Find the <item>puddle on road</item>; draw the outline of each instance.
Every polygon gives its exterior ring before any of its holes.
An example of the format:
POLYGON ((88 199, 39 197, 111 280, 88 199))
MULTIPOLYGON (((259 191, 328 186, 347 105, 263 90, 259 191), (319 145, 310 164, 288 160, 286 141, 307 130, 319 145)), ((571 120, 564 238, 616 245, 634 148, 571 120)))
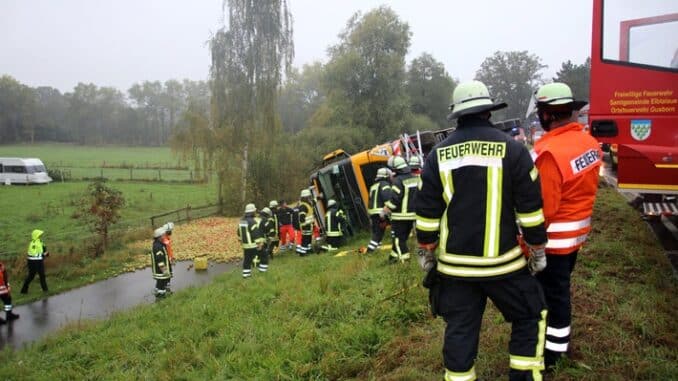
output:
MULTIPOLYGON (((155 301, 153 293, 155 281, 152 277, 150 268, 130 273, 126 273, 110 279, 59 294, 28 304, 14 307, 14 312, 20 314, 20 319, 0 326, 0 350, 8 345, 14 348, 20 348, 27 343, 35 341, 57 330, 67 324, 84 320, 106 318, 114 312, 130 308, 142 304, 149 304, 155 301)), ((195 271, 192 267, 193 261, 183 261, 177 263, 171 285, 173 292, 187 287, 205 284, 218 275, 233 269, 241 267, 241 263, 210 263, 208 271, 195 271)), ((41 292, 34 286, 31 292, 41 292)))

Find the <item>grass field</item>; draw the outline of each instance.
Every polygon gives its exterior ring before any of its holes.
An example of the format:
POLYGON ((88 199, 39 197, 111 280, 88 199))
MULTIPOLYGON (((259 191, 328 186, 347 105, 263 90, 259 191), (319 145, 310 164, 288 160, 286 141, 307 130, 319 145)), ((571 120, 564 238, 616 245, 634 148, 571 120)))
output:
MULTIPOLYGON (((41 186, 0 186, 0 259, 9 265, 9 270, 15 285, 24 275, 24 257, 32 229, 38 228, 45 231, 44 241, 51 253, 47 267, 48 278, 53 280, 50 292, 57 292, 116 274, 108 268, 119 268, 132 258, 133 253, 124 252, 127 241, 147 237, 152 230, 149 217, 190 205, 194 207, 216 203, 216 189, 215 185, 160 182, 109 181, 108 186, 120 190, 126 200, 121 220, 113 226, 113 241, 107 254, 95 261, 85 251, 91 236, 89 229, 82 220, 76 218, 79 200, 83 197, 89 182, 83 181, 68 182, 56 182, 41 186)), ((100 172, 99 166, 146 168, 147 167, 162 168, 163 179, 173 176, 171 172, 181 172, 181 176, 188 176, 188 172, 169 169, 180 165, 167 147, 93 147, 64 144, 23 145, 0 146, 0 156, 36 157, 41 158, 48 168, 56 165, 77 167, 73 171, 88 171, 85 177, 98 177, 100 172)), ((121 168, 105 168, 105 174, 113 179, 120 178, 129 179, 130 170, 121 168)), ((15 293, 15 304, 32 300, 38 296, 25 296, 15 293)), ((152 178, 158 176, 158 170, 134 170, 134 174, 147 173, 152 178)))
MULTIPOLYGON (((75 324, 56 335, 20 351, 6 350, 0 353, 0 379, 15 380, 102 380, 213 380, 441 380, 443 371, 441 353, 444 322, 429 317, 424 289, 419 285, 422 275, 415 261, 402 265, 385 265, 386 254, 365 256, 351 252, 342 258, 323 255, 301 258, 288 254, 272 261, 269 272, 244 281, 238 271, 222 275, 208 286, 184 290, 158 303, 123 312, 106 321, 75 324)), ((573 333, 570 357, 547 379, 555 381, 594 380, 674 380, 678 374, 678 326, 674 314, 678 287, 668 261, 649 230, 613 189, 601 189, 594 216, 592 236, 588 245, 582 250, 573 277, 573 333)), ((509 327, 490 302, 484 318, 476 368, 482 380, 507 379, 509 327)), ((365 235, 351 244, 353 250, 368 240, 365 235)))
POLYGON ((69 144, 46 143, 40 144, 0 145, 0 157, 39 157, 47 167, 53 166, 62 167, 98 167, 132 165, 140 167, 161 167, 176 166, 181 163, 171 154, 169 147, 136 147, 114 146, 84 146, 69 144))

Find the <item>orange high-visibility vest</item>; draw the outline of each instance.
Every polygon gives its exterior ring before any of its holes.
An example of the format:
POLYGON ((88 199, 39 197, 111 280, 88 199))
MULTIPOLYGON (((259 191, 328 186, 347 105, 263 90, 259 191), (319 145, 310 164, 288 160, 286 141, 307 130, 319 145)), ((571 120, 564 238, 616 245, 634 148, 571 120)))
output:
POLYGON ((591 216, 598 186, 599 168, 602 163, 602 152, 597 141, 584 131, 581 124, 573 122, 547 132, 535 145, 534 149, 536 156, 535 161, 541 181, 544 217, 546 222, 548 241, 545 251, 550 254, 568 254, 580 248, 586 240, 591 228, 591 216))

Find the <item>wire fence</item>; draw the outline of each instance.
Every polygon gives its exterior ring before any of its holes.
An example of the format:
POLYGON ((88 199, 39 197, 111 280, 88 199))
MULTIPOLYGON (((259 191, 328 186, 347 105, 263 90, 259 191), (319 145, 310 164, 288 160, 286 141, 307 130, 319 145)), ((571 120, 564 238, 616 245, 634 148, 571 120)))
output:
POLYGON ((105 179, 111 181, 138 181, 161 182, 180 182, 193 183, 206 181, 212 174, 208 172, 206 177, 204 172, 197 173, 191 169, 171 168, 143 168, 101 167, 54 166, 53 166, 48 171, 51 177, 56 181, 90 180, 93 179, 105 179))

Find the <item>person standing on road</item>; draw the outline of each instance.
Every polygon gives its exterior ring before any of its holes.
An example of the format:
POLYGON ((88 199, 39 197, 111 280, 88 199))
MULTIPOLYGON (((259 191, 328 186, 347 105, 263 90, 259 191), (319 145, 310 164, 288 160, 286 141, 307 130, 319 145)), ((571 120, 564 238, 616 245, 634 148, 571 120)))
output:
POLYGON ((384 234, 386 226, 389 224, 388 217, 384 211, 384 202, 390 198, 390 191, 391 185, 390 180, 391 172, 386 166, 378 169, 374 184, 372 184, 369 191, 368 210, 371 221, 371 238, 367 248, 367 252, 372 252, 376 250, 380 247, 384 234))
POLYGON ((13 307, 12 300, 10 292, 11 290, 8 276, 6 268, 2 262, 0 262, 0 298, 4 304, 4 310, 6 314, 6 320, 0 317, 0 324, 5 324, 6 322, 14 320, 19 318, 19 315, 12 312, 13 307))
POLYGON ((403 157, 396 156, 392 163, 397 174, 393 180, 389 199, 385 201, 385 206, 384 210, 385 214, 390 215, 393 240, 392 249, 389 258, 389 262, 394 263, 399 261, 403 262, 410 259, 409 247, 407 242, 415 221, 415 207, 414 202, 418 188, 419 178, 411 174, 411 170, 403 157))
POLYGON ((418 256, 419 264, 427 273, 424 284, 428 289, 433 314, 442 316, 446 323, 443 352, 446 380, 477 380, 474 364, 478 351, 479 332, 488 296, 512 327, 509 349, 509 380, 542 380, 546 307, 540 285, 532 275, 546 267, 544 251, 546 239, 538 173, 526 148, 493 126, 489 119, 492 111, 506 107, 506 103, 494 103, 485 85, 477 80, 459 84, 453 94, 452 118, 458 118, 457 129, 432 149, 425 161, 416 202, 416 232, 419 245, 418 256), (531 256, 526 260, 517 239, 519 233, 516 221, 521 226, 525 242, 529 245, 531 256))
POLYGON ((591 219, 598 186, 598 170, 601 164, 602 153, 596 140, 584 131, 584 127, 573 120, 573 112, 582 108, 587 102, 574 100, 570 87, 562 83, 552 83, 542 86, 536 93, 537 112, 541 125, 546 132, 535 144, 534 149, 536 156, 535 162, 539 172, 544 205, 544 214, 548 237, 546 248, 547 268, 536 276, 543 287, 549 311, 545 345, 545 361, 547 368, 553 366, 562 355, 567 352, 571 333, 571 311, 570 288, 571 274, 574 268, 579 248, 583 245, 591 228, 591 219))
POLYGON ((156 281, 154 292, 156 297, 165 297, 168 291, 167 287, 172 276, 171 265, 167 248, 164 243, 165 239, 166 227, 162 226, 154 230, 151 257, 151 265, 153 277, 156 281))
POLYGON ((32 239, 27 250, 27 256, 28 274, 23 284, 21 291, 22 294, 27 294, 29 286, 36 274, 39 276, 41 287, 44 293, 48 293, 48 288, 44 268, 44 258, 48 257, 49 253, 41 238, 44 233, 44 231, 37 229, 33 230, 31 235, 32 239))
POLYGON ((244 254, 243 267, 242 274, 243 278, 250 278, 252 274, 252 264, 255 257, 262 251, 264 244, 264 236, 260 228, 260 222, 255 218, 256 206, 252 203, 246 205, 243 218, 239 221, 237 234, 242 246, 244 254))

